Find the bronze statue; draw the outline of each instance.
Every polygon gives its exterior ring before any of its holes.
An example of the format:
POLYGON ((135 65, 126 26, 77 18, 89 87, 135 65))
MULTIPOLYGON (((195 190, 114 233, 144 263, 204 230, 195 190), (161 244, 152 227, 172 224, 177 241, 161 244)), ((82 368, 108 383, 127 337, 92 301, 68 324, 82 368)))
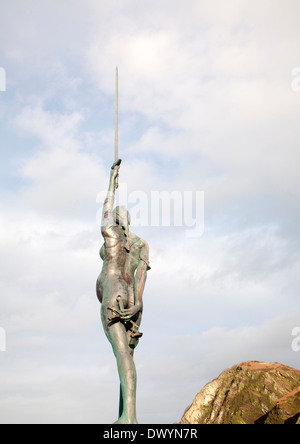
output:
POLYGON ((104 242, 100 250, 100 256, 103 261, 103 267, 96 284, 97 295, 101 305, 101 319, 105 333, 112 346, 113 351, 116 358, 120 382, 120 392, 119 417, 115 424, 137 424, 136 411, 136 371, 133 356, 134 350, 137 345, 142 334, 138 330, 141 322, 143 305, 142 298, 144 288, 149 267, 149 255, 147 243, 137 236, 129 231, 130 216, 125 206, 114 207, 115 191, 118 185, 118 177, 121 160, 119 159, 112 165, 107 196, 104 202, 101 229, 104 242))

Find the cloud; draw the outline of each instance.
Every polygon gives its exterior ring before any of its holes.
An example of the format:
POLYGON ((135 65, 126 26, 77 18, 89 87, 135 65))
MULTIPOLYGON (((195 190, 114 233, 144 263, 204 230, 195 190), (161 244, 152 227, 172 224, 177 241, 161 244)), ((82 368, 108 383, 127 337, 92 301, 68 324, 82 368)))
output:
MULTIPOLYGON (((90 66, 94 74, 95 84, 112 94, 114 86, 112 75, 114 65, 119 63, 120 81, 120 101, 123 111, 141 113, 149 124, 140 136, 129 148, 130 153, 149 155, 160 151, 160 158, 173 160, 176 165, 182 165, 187 173, 181 182, 188 183, 190 177, 199 179, 199 187, 205 187, 212 202, 218 196, 217 204, 223 201, 222 211, 227 211, 224 207, 230 200, 267 199, 271 193, 291 193, 296 197, 300 185, 294 161, 298 156, 299 128, 296 117, 299 104, 291 90, 290 70, 296 62, 295 40, 296 24, 290 13, 299 7, 294 1, 289 6, 279 7, 274 14, 269 13, 267 21, 245 2, 231 2, 226 14, 218 1, 211 5, 206 2, 191 5, 196 15, 188 14, 190 28, 186 23, 187 13, 177 13, 173 20, 166 20, 164 7, 156 11, 157 24, 164 17, 164 26, 154 26, 148 16, 143 15, 139 9, 133 15, 128 3, 129 11, 121 21, 119 15, 110 23, 118 28, 118 32, 105 34, 102 29, 91 34, 91 42, 87 53, 90 66), (280 10, 285 19, 279 23, 280 10), (278 33, 274 34, 273 30, 278 24, 278 33)), ((273 5, 269 1, 264 7, 265 13, 273 11, 273 5)), ((287 196, 279 196, 282 206, 287 196)))
POLYGON ((34 154, 20 162, 19 172, 22 177, 27 180, 27 186, 22 191, 22 201, 40 211, 52 214, 60 214, 65 216, 84 215, 85 210, 91 212, 92 207, 94 212, 94 200, 99 187, 104 187, 104 173, 103 166, 98 158, 83 150, 84 145, 79 134, 79 126, 84 117, 78 111, 65 115, 45 110, 40 103, 22 110, 16 119, 16 124, 24 131, 37 137, 39 142, 39 147, 34 154))

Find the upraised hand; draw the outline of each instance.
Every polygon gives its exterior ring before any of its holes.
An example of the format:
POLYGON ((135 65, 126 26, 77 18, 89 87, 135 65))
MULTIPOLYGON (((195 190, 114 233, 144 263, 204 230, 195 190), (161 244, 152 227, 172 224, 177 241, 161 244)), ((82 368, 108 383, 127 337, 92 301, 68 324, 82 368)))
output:
POLYGON ((121 159, 117 159, 119 160, 115 161, 111 168, 111 181, 113 181, 115 188, 118 188, 118 180, 119 172, 121 161, 121 159))

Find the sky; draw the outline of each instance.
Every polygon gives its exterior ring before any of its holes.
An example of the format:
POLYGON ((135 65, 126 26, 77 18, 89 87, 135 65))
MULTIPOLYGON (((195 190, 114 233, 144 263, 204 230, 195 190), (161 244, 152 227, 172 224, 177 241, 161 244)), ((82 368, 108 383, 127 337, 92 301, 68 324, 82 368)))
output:
POLYGON ((66 423, 111 424, 117 419, 119 387, 116 363, 100 322, 100 306, 95 293, 95 283, 102 266, 99 251, 102 244, 99 217, 113 159, 114 142, 115 68, 119 70, 119 156, 122 160, 117 198, 133 212, 132 231, 149 243, 151 265, 144 293, 143 336, 134 354, 138 377, 137 414, 140 424, 177 423, 203 386, 231 366, 249 360, 283 363, 299 369, 300 353, 293 337, 300 327, 299 277, 300 273, 299 209, 300 191, 299 161, 300 157, 300 57, 299 0, 208 0, 142 0, 42 0, 1 0, 0 29, 0 246, 0 423, 66 423), (161 193, 175 198, 172 206, 155 200, 161 193), (165 208, 167 219, 161 218, 165 208))

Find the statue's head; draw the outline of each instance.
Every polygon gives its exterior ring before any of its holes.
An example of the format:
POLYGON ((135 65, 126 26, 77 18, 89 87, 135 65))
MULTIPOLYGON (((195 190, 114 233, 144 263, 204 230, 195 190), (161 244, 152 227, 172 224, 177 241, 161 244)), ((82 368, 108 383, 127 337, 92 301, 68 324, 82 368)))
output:
POLYGON ((114 221, 117 225, 119 225, 123 227, 129 227, 130 223, 130 214, 125 206, 116 206, 113 211, 113 215, 114 221))

